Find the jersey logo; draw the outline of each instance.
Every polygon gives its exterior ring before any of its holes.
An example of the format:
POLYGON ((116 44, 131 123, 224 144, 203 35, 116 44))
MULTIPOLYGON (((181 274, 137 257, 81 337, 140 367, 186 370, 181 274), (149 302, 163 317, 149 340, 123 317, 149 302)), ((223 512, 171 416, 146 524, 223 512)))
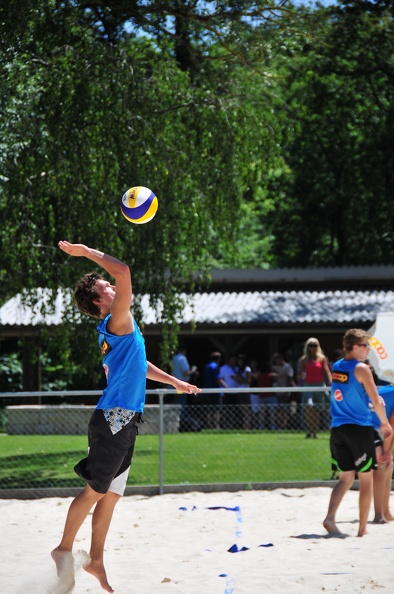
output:
POLYGON ((339 372, 333 371, 332 376, 332 382, 336 382, 344 384, 349 382, 349 373, 347 372, 339 372))
POLYGON ((338 402, 342 401, 343 399, 343 395, 341 391, 342 390, 337 389, 334 393, 334 399, 338 402))
POLYGON ((103 356, 106 356, 112 349, 111 345, 104 339, 101 345, 101 352, 103 356))

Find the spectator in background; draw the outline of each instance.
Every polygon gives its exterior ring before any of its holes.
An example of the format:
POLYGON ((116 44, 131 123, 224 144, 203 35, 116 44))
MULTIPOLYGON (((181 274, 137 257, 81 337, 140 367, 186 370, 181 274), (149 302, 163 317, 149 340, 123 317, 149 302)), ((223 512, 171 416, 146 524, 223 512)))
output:
MULTIPOLYGON (((294 378, 294 372, 292 366, 286 361, 281 353, 273 354, 272 362, 273 386, 282 388, 291 387, 297 387, 294 378)), ((289 402, 290 392, 277 392, 278 408, 277 423, 279 428, 286 428, 288 424, 288 418, 287 405, 289 402)))
MULTIPOLYGON (((277 397, 273 392, 259 392, 259 393, 250 395, 251 401, 252 417, 253 427, 257 425, 259 429, 267 428, 271 430, 276 429, 276 422, 275 417, 276 413, 277 397)), ((259 367, 253 359, 250 364, 252 371, 252 375, 251 388, 255 385, 260 388, 272 388, 273 384, 273 374, 270 366, 268 362, 263 362, 259 367)))
MULTIPOLYGON (((233 428, 236 409, 235 407, 237 394, 234 392, 226 393, 221 394, 221 401, 222 405, 221 410, 221 418, 220 423, 222 428, 228 429, 233 428)), ((231 354, 224 365, 220 367, 220 376, 228 388, 236 388, 238 384, 235 379, 238 372, 237 362, 237 358, 236 354, 231 354)))
MULTIPOLYGON (((304 348, 304 353, 300 361, 300 377, 305 387, 317 387, 330 386, 332 381, 331 373, 327 359, 321 349, 319 341, 315 338, 309 338, 306 342, 304 348)), ((309 391, 302 394, 302 400, 305 410, 306 438, 316 438, 319 430, 321 415, 324 409, 325 399, 325 395, 323 391, 309 391)))
MULTIPOLYGON (((231 354, 228 358, 226 363, 220 367, 220 376, 225 383, 228 388, 235 388, 239 385, 235 378, 238 372, 237 361, 237 357, 235 354, 231 354)), ((223 395, 223 404, 229 404, 235 402, 235 394, 228 393, 223 395)))
MULTIPOLYGON (((179 345, 176 353, 172 360, 172 372, 173 376, 183 381, 190 381, 191 376, 198 377, 198 371, 195 365, 191 366, 186 356, 187 350, 187 346, 183 343, 179 345)), ((181 405, 180 418, 180 431, 191 430, 197 430, 198 428, 196 422, 188 415, 189 394, 185 393, 178 393, 173 401, 177 404, 181 405)))
POLYGON ((186 356, 187 348, 185 344, 180 344, 175 355, 172 360, 172 367, 173 375, 179 379, 183 381, 189 381, 191 375, 196 374, 198 368, 194 365, 190 367, 188 360, 186 356))
MULTIPOLYGON (((220 352, 212 352, 210 355, 210 360, 204 369, 204 373, 203 388, 206 389, 218 388, 222 387, 226 388, 227 386, 221 377, 220 372, 220 364, 222 356, 220 352)), ((220 429, 220 405, 221 397, 220 393, 208 393, 203 395, 204 401, 205 404, 209 405, 207 416, 207 427, 220 429)))
MULTIPOLYGON (((243 354, 239 354, 237 357, 237 364, 238 370, 234 378, 238 385, 238 388, 249 388, 251 383, 252 373, 251 368, 247 363, 247 357, 243 354)), ((240 420, 240 428, 250 428, 251 417, 250 400, 250 394, 241 392, 237 396, 237 400, 238 412, 240 420)))
MULTIPOLYGON (((261 411, 260 398, 260 393, 255 393, 251 392, 249 395, 250 406, 251 412, 251 428, 256 429, 261 429, 262 427, 261 411)), ((252 359, 250 362, 251 376, 250 384, 250 388, 259 388, 259 376, 261 372, 260 367, 256 359, 252 359)))

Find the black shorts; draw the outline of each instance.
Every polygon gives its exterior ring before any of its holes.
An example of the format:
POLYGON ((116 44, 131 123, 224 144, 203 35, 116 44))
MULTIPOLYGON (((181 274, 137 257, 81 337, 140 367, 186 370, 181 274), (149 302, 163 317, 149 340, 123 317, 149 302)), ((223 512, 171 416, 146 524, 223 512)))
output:
POLYGON ((332 470, 341 471, 349 471, 354 470, 359 473, 368 472, 377 468, 375 449, 375 429, 371 426, 362 426, 354 424, 346 424, 331 429, 330 443, 332 470))
MULTIPOLYGON (((86 480, 92 489, 99 493, 106 493, 116 477, 125 474, 126 481, 133 455, 135 442, 138 431, 135 423, 140 421, 141 416, 138 412, 121 430, 113 434, 102 410, 96 409, 89 422, 88 433, 89 452, 87 457, 80 461, 74 468, 77 475, 86 480)), ((123 494, 116 489, 112 489, 117 493, 123 494)))

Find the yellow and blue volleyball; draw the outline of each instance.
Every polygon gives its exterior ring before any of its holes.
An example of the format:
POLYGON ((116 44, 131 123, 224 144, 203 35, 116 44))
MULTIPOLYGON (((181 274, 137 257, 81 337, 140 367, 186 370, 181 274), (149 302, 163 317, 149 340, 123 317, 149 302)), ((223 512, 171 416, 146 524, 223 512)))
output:
POLYGON ((137 224, 141 224, 146 223, 153 219, 158 209, 158 200, 155 194, 149 189, 143 186, 137 186, 131 188, 124 193, 121 202, 121 211, 124 217, 130 222, 137 224))

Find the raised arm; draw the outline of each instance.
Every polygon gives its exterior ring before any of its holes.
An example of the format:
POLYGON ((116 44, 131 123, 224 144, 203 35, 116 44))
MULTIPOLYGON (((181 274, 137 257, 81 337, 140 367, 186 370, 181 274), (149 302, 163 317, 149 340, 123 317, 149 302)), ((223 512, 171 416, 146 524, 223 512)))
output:
POLYGON ((67 241, 60 241, 58 245, 61 250, 71 256, 78 257, 84 257, 96 263, 115 279, 115 285, 113 293, 111 294, 111 285, 105 283, 100 289, 100 301, 98 305, 108 308, 112 315, 109 328, 114 334, 125 334, 134 331, 133 319, 130 310, 132 298, 132 287, 130 271, 128 266, 119 260, 103 252, 87 246, 83 244, 73 244, 67 241))

